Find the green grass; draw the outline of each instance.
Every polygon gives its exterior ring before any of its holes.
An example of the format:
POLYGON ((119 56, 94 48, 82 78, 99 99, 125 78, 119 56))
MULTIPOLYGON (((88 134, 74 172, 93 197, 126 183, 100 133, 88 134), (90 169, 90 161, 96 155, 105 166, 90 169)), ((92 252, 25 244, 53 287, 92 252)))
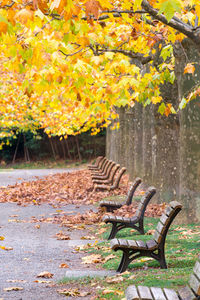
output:
MULTIPOLYGON (((171 226, 167 236, 165 247, 166 261, 167 261, 168 269, 160 269, 159 263, 155 260, 141 261, 142 258, 134 261, 129 265, 128 270, 131 273, 120 274, 125 279, 121 282, 117 283, 108 284, 104 278, 98 283, 106 289, 113 289, 117 291, 124 291, 131 284, 162 287, 177 289, 186 285, 189 279, 200 249, 200 224, 190 224, 188 225, 175 225, 171 226)), ((100 267, 116 270, 121 259, 122 251, 113 252, 110 248, 110 241, 104 241, 96 246, 88 248, 88 253, 92 254, 95 253, 100 254, 105 258, 109 255, 113 254, 117 256, 109 260, 100 267)), ((152 235, 142 235, 130 229, 125 229, 120 231, 117 235, 118 238, 129 239, 134 239, 146 241, 152 239, 152 235)), ((150 229, 155 229, 159 219, 155 218, 145 218, 145 229, 146 233, 150 229)), ((111 293, 104 295, 100 289, 98 293, 99 298, 112 299, 121 299, 125 296, 118 295, 115 293, 111 293)), ((107 232, 100 236, 99 239, 102 238, 106 239, 110 230, 110 225, 102 225, 108 229, 107 232)))
POLYGON ((81 161, 75 161, 71 162, 63 160, 53 161, 55 160, 41 160, 43 161, 24 162, 19 162, 14 164, 0 165, 0 171, 3 170, 22 169, 37 169, 56 168, 71 168, 79 166, 84 167, 86 166, 87 162, 84 160, 80 162, 81 161))

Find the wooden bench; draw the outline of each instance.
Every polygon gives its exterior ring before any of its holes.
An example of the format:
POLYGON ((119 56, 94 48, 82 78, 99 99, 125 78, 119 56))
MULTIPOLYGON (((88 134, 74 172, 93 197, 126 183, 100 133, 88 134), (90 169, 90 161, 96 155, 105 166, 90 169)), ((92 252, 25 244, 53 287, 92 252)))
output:
POLYGON ((171 224, 175 217, 180 211, 182 209, 182 205, 176 201, 172 201, 166 208, 159 221, 154 234, 153 239, 146 242, 140 240, 134 241, 136 240, 115 239, 117 238, 111 240, 111 248, 115 251, 121 250, 123 253, 120 264, 119 265, 117 271, 121 273, 125 271, 130 263, 131 262, 136 259, 143 256, 151 257, 159 262, 161 268, 167 268, 165 257, 165 241, 168 230, 171 224))
POLYGON ((182 288, 181 288, 177 291, 171 290, 173 289, 154 287, 140 286, 136 287, 135 285, 131 285, 127 288, 126 293, 126 299, 129 300, 141 300, 139 299, 148 300, 159 300, 157 299, 166 300, 200 300, 200 254, 198 258, 198 259, 193 269, 193 273, 191 275, 188 285, 182 288))
POLYGON ((93 184, 103 184, 110 185, 108 184, 112 185, 114 181, 114 178, 116 174, 120 167, 120 165, 119 164, 115 164, 113 168, 110 173, 110 177, 109 175, 108 179, 102 180, 100 182, 94 179, 93 182, 93 184))
POLYGON ((92 181, 95 183, 101 183, 105 180, 109 179, 110 176, 113 168, 116 164, 115 162, 111 161, 110 162, 106 171, 106 174, 104 175, 91 175, 92 177, 92 181))
POLYGON ((94 173, 94 172, 91 174, 92 180, 96 178, 100 178, 104 176, 108 176, 107 175, 110 165, 112 165, 112 161, 110 160, 108 160, 105 165, 104 171, 98 172, 99 173, 94 173))
POLYGON ((106 209, 107 212, 112 212, 117 209, 123 206, 124 205, 130 205, 132 202, 133 196, 137 188, 140 184, 142 182, 141 178, 137 177, 131 186, 125 199, 123 202, 113 201, 108 201, 104 200, 100 202, 100 207, 104 209, 106 209))
POLYGON ((108 239, 112 239, 116 236, 117 232, 125 228, 131 228, 135 229, 142 234, 144 234, 144 214, 147 206, 149 202, 153 196, 156 192, 156 189, 153 187, 149 187, 144 195, 141 200, 137 210, 135 216, 131 218, 129 218, 118 216, 104 216, 102 220, 106 223, 110 223, 112 224, 112 228, 109 236, 108 239))
POLYGON ((88 169, 90 170, 98 168, 101 161, 101 159, 102 161, 104 157, 102 156, 98 156, 94 164, 93 162, 91 165, 88 165, 88 169))
POLYGON ((106 157, 103 161, 103 163, 101 165, 99 169, 91 170, 91 174, 94 175, 98 175, 104 173, 104 171, 106 167, 109 162, 109 161, 106 157))
POLYGON ((120 169, 115 179, 113 184, 112 185, 100 184, 95 184, 94 187, 94 191, 99 190, 106 190, 110 191, 115 189, 119 187, 119 184, 121 179, 123 175, 126 171, 126 168, 124 167, 120 169))

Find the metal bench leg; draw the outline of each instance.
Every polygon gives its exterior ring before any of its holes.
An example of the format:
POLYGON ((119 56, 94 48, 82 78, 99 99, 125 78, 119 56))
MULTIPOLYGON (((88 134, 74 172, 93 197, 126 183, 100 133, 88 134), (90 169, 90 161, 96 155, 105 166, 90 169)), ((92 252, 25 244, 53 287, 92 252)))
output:
POLYGON ((158 253, 159 257, 160 267, 163 269, 167 269, 166 259, 165 258, 165 254, 164 247, 163 247, 159 249, 158 253))
POLYGON ((114 238, 118 230, 117 231, 117 227, 116 223, 112 223, 112 228, 109 236, 108 239, 109 240, 114 238))
POLYGON ((129 258, 129 254, 128 252, 124 252, 123 250, 123 254, 121 260, 121 261, 118 267, 117 272, 121 273, 125 271, 127 268, 130 262, 129 258))

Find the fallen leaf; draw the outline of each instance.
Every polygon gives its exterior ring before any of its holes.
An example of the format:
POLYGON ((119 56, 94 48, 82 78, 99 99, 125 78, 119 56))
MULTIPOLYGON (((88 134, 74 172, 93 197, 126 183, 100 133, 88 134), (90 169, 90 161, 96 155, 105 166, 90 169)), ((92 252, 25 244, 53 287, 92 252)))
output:
POLYGON ((116 255, 112 254, 110 256, 109 254, 106 258, 105 256, 104 262, 106 262, 111 259, 116 258, 116 255))
POLYGON ((108 283, 112 283, 110 284, 114 283, 118 283, 124 281, 124 277, 120 276, 116 276, 112 278, 107 278, 106 281, 108 283))
POLYGON ((70 236, 68 235, 66 235, 62 232, 58 232, 60 233, 57 233, 55 237, 58 239, 56 240, 70 240, 70 236))
POLYGON ((112 289, 106 289, 101 293, 104 295, 111 294, 109 293, 114 293, 114 290, 112 289))
POLYGON ((51 273, 47 271, 45 271, 41 272, 41 273, 37 275, 37 277, 50 278, 52 278, 54 274, 51 273))
POLYGON ((14 279, 16 280, 5 280, 8 282, 14 282, 12 283, 17 282, 26 283, 28 281, 24 280, 20 280, 14 279))
POLYGON ((94 236, 82 236, 81 239, 84 240, 95 240, 97 238, 94 236))
POLYGON ((35 225, 36 230, 37 229, 41 228, 40 227, 39 223, 38 225, 35 225))
POLYGON ((82 260, 82 264, 88 264, 97 263, 101 263, 103 260, 102 256, 99 254, 93 254, 88 256, 82 257, 83 262, 82 260))
POLYGON ((0 246, 1 249, 8 251, 13 250, 13 248, 11 247, 0 246))
POLYGON ((36 280, 33 282, 40 283, 44 283, 48 284, 52 283, 52 281, 44 280, 36 280))
POLYGON ((6 237, 0 236, 0 240, 4 240, 5 238, 6 237))
POLYGON ((2 290, 7 291, 9 292, 10 291, 16 291, 23 290, 23 288, 21 287, 8 287, 10 288, 5 288, 2 290))
POLYGON ((69 268, 69 266, 67 264, 63 263, 62 262, 59 266, 59 268, 69 268))
POLYGON ((78 289, 61 289, 63 290, 58 290, 56 291, 60 294, 66 295, 64 296, 69 296, 73 297, 80 296, 80 293, 78 289))
POLYGON ((146 234, 149 235, 153 235, 155 232, 155 230, 153 229, 149 229, 151 230, 148 230, 146 234))

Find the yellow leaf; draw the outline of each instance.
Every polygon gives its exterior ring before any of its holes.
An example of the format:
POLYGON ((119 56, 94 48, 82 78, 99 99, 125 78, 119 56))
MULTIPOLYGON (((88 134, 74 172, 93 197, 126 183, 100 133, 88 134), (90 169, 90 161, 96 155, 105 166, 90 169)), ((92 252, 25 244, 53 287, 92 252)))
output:
POLYGON ((23 288, 21 287, 8 287, 10 288, 5 288, 2 290, 7 291, 9 292, 10 291, 16 291, 23 290, 23 288))

